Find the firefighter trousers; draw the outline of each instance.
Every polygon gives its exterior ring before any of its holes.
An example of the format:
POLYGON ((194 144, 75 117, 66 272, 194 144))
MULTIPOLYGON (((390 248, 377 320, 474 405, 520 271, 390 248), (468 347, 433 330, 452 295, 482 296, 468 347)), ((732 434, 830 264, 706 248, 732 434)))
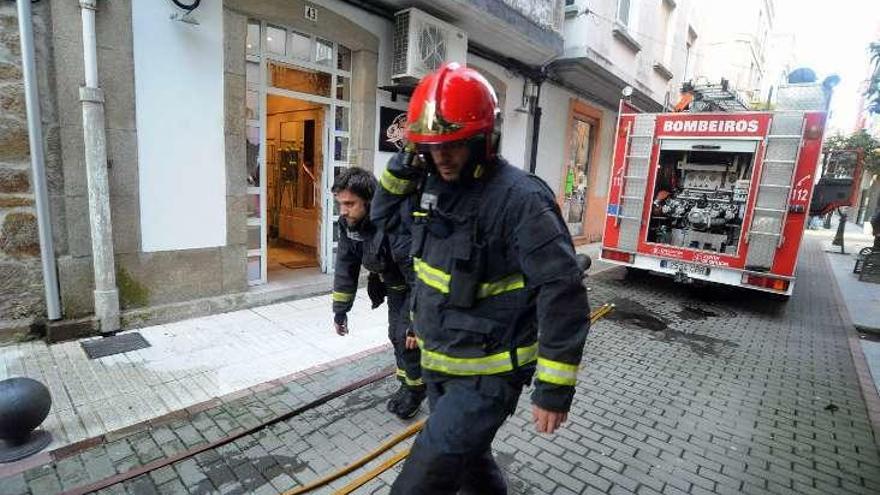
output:
POLYGON ((499 495, 508 493, 506 481, 492 454, 491 445, 497 432, 508 416, 514 412, 525 381, 513 375, 438 378, 428 374, 425 379, 431 412, 423 429, 417 437, 400 474, 392 486, 391 495, 423 494, 428 495, 464 494, 499 495))
POLYGON ((406 334, 410 326, 410 321, 407 304, 407 290, 401 291, 388 288, 387 295, 389 330, 389 338, 393 347, 397 368, 397 375, 402 384, 410 388, 422 388, 423 384, 420 363, 420 353, 418 348, 410 350, 405 348, 406 334))

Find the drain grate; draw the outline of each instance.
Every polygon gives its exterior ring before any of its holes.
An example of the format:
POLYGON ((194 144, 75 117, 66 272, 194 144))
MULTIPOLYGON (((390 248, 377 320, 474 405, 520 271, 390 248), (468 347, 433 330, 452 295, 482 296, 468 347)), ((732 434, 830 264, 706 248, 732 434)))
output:
POLYGON ((120 334, 95 340, 87 341, 80 343, 90 360, 150 347, 149 342, 138 332, 120 334))

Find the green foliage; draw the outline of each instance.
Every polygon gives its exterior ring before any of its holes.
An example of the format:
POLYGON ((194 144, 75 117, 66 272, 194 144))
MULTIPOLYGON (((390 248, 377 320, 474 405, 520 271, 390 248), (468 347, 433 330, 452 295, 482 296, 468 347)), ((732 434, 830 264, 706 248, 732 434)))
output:
POLYGON ((869 44, 870 59, 873 66, 872 74, 869 81, 865 94, 867 100, 869 113, 880 114, 880 40, 869 44))
POLYGON ((847 149, 856 149, 860 148, 864 150, 865 165, 865 169, 871 173, 876 174, 880 174, 880 141, 863 129, 857 132, 847 136, 840 134, 826 137, 823 147, 823 152, 827 153, 831 151, 835 151, 847 149))

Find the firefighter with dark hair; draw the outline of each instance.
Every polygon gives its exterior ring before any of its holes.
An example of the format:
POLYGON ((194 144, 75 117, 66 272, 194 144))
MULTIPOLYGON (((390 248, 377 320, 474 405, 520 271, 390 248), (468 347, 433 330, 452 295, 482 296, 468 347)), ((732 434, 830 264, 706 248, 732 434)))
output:
POLYGON ((449 63, 420 81, 410 101, 406 133, 411 152, 395 155, 381 179, 371 216, 382 229, 410 229, 415 281, 412 286, 413 328, 421 350, 421 365, 432 411, 390 493, 395 494, 506 494, 506 482, 492 455, 491 444, 498 429, 515 410, 523 387, 534 381, 532 408, 536 431, 551 434, 568 418, 589 323, 588 300, 572 242, 551 189, 540 179, 514 167, 496 154, 497 142, 494 127, 498 101, 489 83, 476 71, 449 63), (397 218, 402 205, 412 205, 407 222, 397 218))
MULTIPOLYGON (((388 304, 388 333, 394 350, 400 387, 388 402, 388 410, 402 419, 409 419, 417 413, 426 394, 419 364, 419 351, 413 339, 407 337, 410 326, 408 297, 410 293, 404 273, 410 270, 405 260, 395 260, 392 256, 390 237, 373 225, 369 217, 370 203, 376 190, 376 180, 371 172, 355 167, 350 167, 341 172, 335 179, 332 190, 339 207, 339 239, 332 296, 335 328, 338 335, 346 335, 348 331, 347 314, 352 308, 357 288, 361 265, 368 270, 368 293, 374 310, 387 298, 388 304)), ((394 238, 398 244, 405 241, 394 238)))

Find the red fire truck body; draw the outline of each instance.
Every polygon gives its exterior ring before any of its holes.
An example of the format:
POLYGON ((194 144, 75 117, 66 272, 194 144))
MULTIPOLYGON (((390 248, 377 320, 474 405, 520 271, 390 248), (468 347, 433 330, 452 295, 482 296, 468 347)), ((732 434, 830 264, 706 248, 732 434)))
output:
POLYGON ((766 112, 641 114, 622 101, 619 115, 601 257, 603 261, 677 277, 680 281, 702 281, 737 286, 788 296, 792 293, 799 250, 809 210, 824 131, 825 115, 823 111, 803 110, 766 112))

